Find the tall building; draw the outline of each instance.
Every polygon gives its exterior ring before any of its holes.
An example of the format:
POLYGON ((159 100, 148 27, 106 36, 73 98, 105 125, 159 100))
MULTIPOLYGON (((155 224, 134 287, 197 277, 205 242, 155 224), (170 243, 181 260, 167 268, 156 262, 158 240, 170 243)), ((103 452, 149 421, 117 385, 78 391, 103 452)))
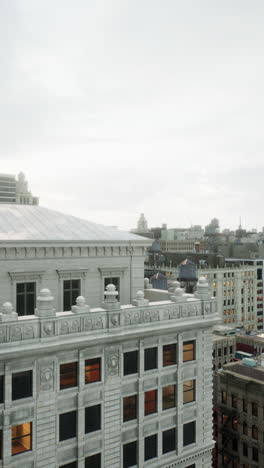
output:
POLYGON ((217 443, 218 467, 222 467, 226 466, 236 468, 259 468, 264 466, 264 449, 263 445, 264 437, 263 419, 264 397, 264 368, 260 363, 255 367, 251 367, 252 364, 257 363, 253 360, 246 360, 247 365, 242 361, 228 364, 221 370, 217 373, 218 406, 217 421, 218 428, 217 443))
POLYGON ((148 225, 147 221, 143 213, 141 213, 140 217, 137 224, 137 229, 135 230, 142 233, 144 232, 149 232, 148 225))
POLYGON ((211 468, 212 437, 212 328, 218 321, 215 299, 210 297, 208 284, 204 278, 199 280, 196 295, 187 295, 178 287, 165 301, 151 302, 154 290, 146 289, 146 298, 142 292, 145 248, 150 242, 140 237, 101 226, 38 207, 2 205, 0 211, 1 300, 3 304, 0 315, 0 433, 2 441, 0 455, 3 468, 127 468, 131 467, 170 468, 211 468))
POLYGON ((15 175, 4 174, 0 174, 0 203, 32 205, 38 205, 39 202, 37 197, 32 196, 32 195, 28 188, 28 184, 23 173, 22 172, 18 174, 18 179, 16 179, 15 175))

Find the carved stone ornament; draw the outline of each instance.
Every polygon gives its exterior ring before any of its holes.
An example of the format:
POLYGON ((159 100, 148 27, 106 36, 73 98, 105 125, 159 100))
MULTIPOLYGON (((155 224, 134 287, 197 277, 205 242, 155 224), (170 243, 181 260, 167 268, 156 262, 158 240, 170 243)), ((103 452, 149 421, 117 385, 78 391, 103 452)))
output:
POLYGON ((109 376, 118 376, 119 372, 119 354, 118 350, 110 350, 107 352, 106 369, 106 374, 109 376))
POLYGON ((45 365, 47 366, 42 366, 40 370, 40 391, 48 391, 53 390, 54 382, 54 377, 53 366, 51 365, 45 365))

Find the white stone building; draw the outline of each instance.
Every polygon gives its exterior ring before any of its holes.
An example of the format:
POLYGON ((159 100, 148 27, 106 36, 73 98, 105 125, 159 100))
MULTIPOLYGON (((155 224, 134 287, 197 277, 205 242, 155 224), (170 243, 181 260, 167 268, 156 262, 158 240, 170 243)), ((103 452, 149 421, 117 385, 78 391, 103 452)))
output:
POLYGON ((206 280, 199 280, 196 295, 184 294, 180 287, 170 293, 170 297, 158 302, 151 302, 151 297, 159 293, 147 288, 145 294, 137 291, 143 288, 144 250, 148 240, 37 207, 9 207, 4 211, 0 206, 0 226, 5 228, 0 230, 1 283, 0 345, 0 467, 5 468, 188 468, 211 468, 212 433, 212 328, 218 321, 215 299, 210 297, 206 280), (63 311, 63 301, 74 301, 76 289, 83 295, 76 298, 76 305, 63 311), (114 285, 108 284, 103 298, 102 288, 107 284, 106 279, 120 278, 118 292, 114 285), (34 290, 37 294, 36 309, 29 313, 34 290), (79 289, 71 283, 63 283, 80 279, 79 289), (16 313, 22 305, 27 314, 16 313), (23 286, 34 282, 36 288, 23 286))

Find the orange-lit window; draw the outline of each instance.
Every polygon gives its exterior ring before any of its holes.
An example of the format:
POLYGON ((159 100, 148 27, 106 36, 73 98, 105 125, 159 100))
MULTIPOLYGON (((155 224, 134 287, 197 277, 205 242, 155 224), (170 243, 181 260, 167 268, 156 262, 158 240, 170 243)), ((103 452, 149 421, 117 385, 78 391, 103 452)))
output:
POLYGON ((145 416, 153 413, 157 412, 157 390, 153 390, 145 392, 145 416))
POLYGON ((183 343, 183 362, 185 362, 195 360, 195 341, 188 341, 183 343))
POLYGON ((77 386, 78 384, 78 371, 77 362, 74 362, 70 363, 60 364, 60 390, 64 389, 77 386))
POLYGON ((195 380, 190 380, 183 382, 183 402, 184 404, 195 401, 195 380))
POLYGON ((85 361, 85 384, 96 382, 101 380, 101 358, 96 358, 94 359, 89 359, 85 361))
POLYGON ((228 420, 228 415, 227 415, 223 413, 222 414, 222 423, 223 425, 227 424, 228 420))
POLYGON ((18 425, 12 427, 12 455, 15 455, 32 450, 32 422, 29 422, 18 425))
POLYGON ((170 344, 168 345, 164 345, 163 348, 163 367, 168 366, 176 364, 176 344, 170 344))

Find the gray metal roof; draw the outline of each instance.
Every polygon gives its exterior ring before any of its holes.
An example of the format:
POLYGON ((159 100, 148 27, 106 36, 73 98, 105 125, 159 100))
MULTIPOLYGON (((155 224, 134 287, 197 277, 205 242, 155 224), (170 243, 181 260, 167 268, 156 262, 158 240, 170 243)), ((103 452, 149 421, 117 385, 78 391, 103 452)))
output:
POLYGON ((60 241, 64 242, 71 241, 119 241, 123 242, 128 241, 138 242, 144 244, 150 240, 133 234, 113 228, 98 224, 39 206, 7 204, 0 204, 0 242, 7 241, 17 242, 24 241, 60 241))

